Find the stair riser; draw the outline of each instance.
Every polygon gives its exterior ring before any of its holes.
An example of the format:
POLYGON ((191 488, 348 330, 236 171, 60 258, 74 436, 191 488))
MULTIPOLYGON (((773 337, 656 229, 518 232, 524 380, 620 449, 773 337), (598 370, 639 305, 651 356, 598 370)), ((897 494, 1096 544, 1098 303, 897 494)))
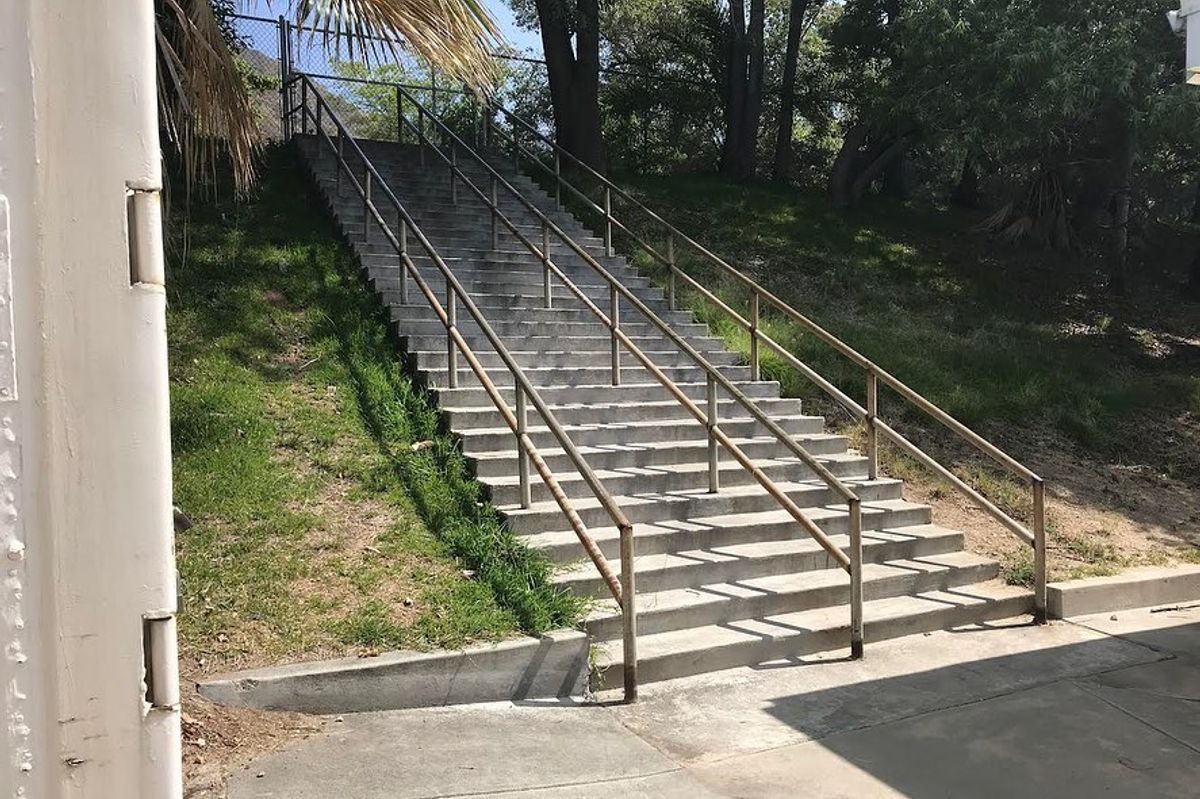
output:
MULTIPOLYGON (((707 471, 697 470, 683 473, 667 471, 653 474, 609 475, 603 479, 604 486, 611 493, 618 496, 639 493, 657 493, 673 491, 702 490, 707 488, 707 471)), ((797 482, 817 479, 815 473, 802 463, 765 462, 759 468, 775 482, 797 482)), ((756 483, 752 474, 733 464, 720 470, 720 484, 727 489, 756 483)), ((561 474, 560 487, 569 499, 576 500, 595 496, 589 487, 580 479, 567 479, 575 477, 572 470, 561 474)), ((500 506, 515 505, 520 501, 519 486, 514 484, 490 485, 486 481, 493 503, 500 506)), ((839 477, 845 478, 862 474, 866 467, 865 459, 833 461, 827 464, 830 471, 839 477)), ((530 481, 532 502, 549 502, 553 497, 545 484, 534 475, 530 481)))
MULTIPOLYGON (((521 310, 520 319, 502 318, 488 318, 488 323, 495 329, 525 332, 543 336, 567 333, 597 335, 607 331, 607 326, 591 311, 585 308, 559 307, 552 308, 532 307, 521 310)), ((403 331, 409 323, 440 322, 432 308, 419 299, 420 304, 396 306, 391 308, 391 318, 403 331)), ((683 337, 690 335, 707 336, 708 332, 704 326, 691 321, 689 316, 678 313, 658 315, 683 337)), ((653 323, 632 316, 621 320, 621 328, 629 336, 646 336, 651 334, 664 335, 653 323)), ((464 330, 479 331, 473 319, 463 316, 460 322, 464 330)))
MULTIPOLYGON (((709 563, 697 562, 684 566, 661 569, 639 566, 636 576, 638 592, 645 593, 710 585, 834 568, 840 568, 823 549, 815 547, 803 552, 749 559, 733 559, 709 563)), ((906 540, 873 540, 869 530, 864 530, 864 563, 878 563, 899 559, 909 559, 945 554, 956 551, 961 545, 961 538, 954 535, 906 540)), ((558 582, 576 595, 600 599, 609 596, 607 586, 598 575, 594 578, 558 582)), ((900 525, 891 519, 885 519, 883 526, 889 528, 900 525)), ((808 537, 804 530, 795 530, 794 535, 799 538, 808 537)))
MULTIPOLYGON (((537 370, 525 369, 525 377, 535 387, 548 386, 595 385, 611 379, 612 374, 609 366, 537 370)), ((631 363, 627 357, 622 363, 620 374, 622 381, 645 382, 654 379, 653 375, 641 365, 631 363)), ((698 367, 668 367, 660 370, 669 379, 676 382, 694 382, 705 375, 698 367)), ((449 386, 447 369, 426 369, 421 373, 428 384, 438 386, 449 386)), ((512 373, 505 368, 487 370, 490 379, 497 385, 513 386, 515 382, 512 373)), ((730 380, 746 380, 749 376, 749 368, 740 366, 725 366, 716 368, 730 380)), ((466 364, 465 359, 460 359, 458 378, 460 385, 477 383, 477 377, 466 364)))
MULTIPOLYGON (((567 428, 567 434, 577 447, 591 446, 655 444, 673 441, 696 442, 706 440, 706 429, 697 423, 682 420, 676 423, 630 426, 610 426, 590 428, 567 428)), ((469 456, 508 451, 514 448, 514 438, 512 432, 502 430, 483 433, 458 431, 465 454, 469 456)), ((821 428, 820 421, 812 417, 783 417, 775 421, 790 435, 818 433, 821 428)), ((750 438, 768 435, 766 428, 757 421, 734 421, 721 425, 728 435, 735 438, 750 438)), ((551 449, 557 448, 561 445, 548 429, 538 426, 529 431, 535 447, 551 449)), ((730 460, 728 453, 722 453, 721 460, 730 460)), ((531 417, 531 426, 536 424, 531 417)))
MULTIPOLYGON (((643 684, 741 666, 753 665, 780 659, 802 657, 849 647, 849 620, 845 626, 775 640, 761 639, 751 642, 671 655, 641 659, 639 663, 638 680, 643 684)), ((948 606, 943 610, 875 621, 866 618, 864 638, 869 643, 965 625, 1013 617, 1032 612, 1032 599, 1028 595, 968 606, 948 606)), ((619 687, 621 677, 619 667, 593 677, 592 690, 619 687)))
MULTIPOLYGON (((621 508, 632 524, 652 524, 742 513, 757 513, 781 510, 781 505, 771 496, 763 491, 749 494, 716 493, 698 493, 672 501, 624 503, 621 508)), ((506 514, 509 527, 519 536, 570 529, 560 513, 548 508, 534 512, 513 510, 506 514)), ((931 515, 927 508, 916 506, 900 515, 894 511, 871 508, 863 508, 863 529, 880 529, 880 525, 897 526, 930 523, 931 515)), ((786 492, 800 509, 829 506, 844 512, 845 504, 836 504, 832 490, 814 485, 786 492)), ((606 511, 599 506, 577 508, 577 513, 588 528, 610 528, 614 525, 606 511)), ((779 522, 794 534, 804 534, 795 521, 779 522)), ((761 532, 764 539, 771 537, 768 529, 761 532)), ((864 501, 870 501, 871 492, 865 492, 864 501)), ((581 557, 577 549, 574 558, 581 557)), ((840 514, 834 519, 845 519, 840 514)))
MULTIPOLYGON (((544 401, 556 409, 563 405, 596 403, 603 404, 663 401, 670 399, 661 384, 655 383, 636 384, 628 383, 619 386, 603 385, 585 388, 573 387, 547 388, 539 392, 544 401)), ((463 387, 458 389, 440 389, 436 393, 439 406, 443 408, 483 407, 491 405, 491 400, 481 387, 463 387)), ((753 399, 777 398, 779 394, 779 383, 772 381, 740 382, 736 384, 740 392, 753 399)), ((706 387, 702 384, 684 384, 677 385, 684 394, 695 401, 703 401, 706 387)), ((512 388, 501 389, 501 396, 511 407, 515 401, 512 388)), ((819 425, 821 420, 813 418, 819 425)))
MULTIPOLYGON (((595 353, 610 354, 611 338, 606 336, 568 338, 560 337, 530 337, 522 340, 516 350, 524 352, 567 352, 584 354, 595 353)), ((429 351, 436 352, 447 344, 444 330, 440 334, 429 336, 416 336, 406 337, 403 342, 405 350, 409 352, 429 351)), ((704 354, 726 352, 718 340, 690 340, 691 345, 704 354)), ((639 337, 632 340, 639 349, 648 352, 663 349, 664 338, 639 337)), ((481 334, 465 337, 469 346, 478 354, 491 351, 491 342, 481 334)))
MULTIPOLYGON (((796 592, 763 594, 660 611, 644 604, 638 611, 638 629, 641 636, 676 630, 726 623, 827 607, 849 604, 849 581, 847 576, 840 583, 796 592)), ((952 568, 930 572, 908 573, 863 581, 864 602, 931 591, 945 590, 993 579, 1000 573, 996 562, 986 562, 963 568, 952 568)), ((593 640, 599 642, 618 639, 622 636, 622 621, 619 613, 587 621, 585 628, 593 640)), ((870 557, 864 552, 864 560, 870 557)))
MULTIPOLYGON (((584 454, 588 464, 597 471, 601 470, 664 466, 685 463, 703 463, 706 457, 706 449, 702 442, 681 442, 678 446, 612 451, 608 452, 591 450, 584 454)), ((482 480, 509 477, 517 472, 516 457, 514 452, 510 458, 471 458, 477 477, 482 480)), ((741 448, 748 456, 757 460, 776 457, 786 457, 787 453, 782 444, 774 440, 760 440, 742 444, 741 448)), ((799 442, 813 455, 840 455, 846 452, 847 440, 838 438, 821 438, 799 442)), ((573 473, 575 469, 569 458, 560 452, 542 451, 542 456, 548 467, 557 475, 573 473)))
MULTIPOLYGON (((659 404, 647 404, 616 407, 605 405, 550 408, 558 421, 565 425, 600 424, 611 423, 617 420, 624 424, 633 422, 695 420, 681 404, 671 401, 664 391, 659 404)), ((499 413, 493 406, 488 408, 454 409, 445 411, 451 429, 463 432, 504 426, 499 413)), ((782 399, 774 400, 767 399, 757 401, 756 406, 770 416, 801 415, 801 403, 797 400, 782 399)), ((750 418, 745 409, 726 399, 718 404, 718 413, 722 423, 750 418)), ((532 416, 537 412, 530 410, 532 416)))
MULTIPOLYGON (((551 353, 510 351, 510 355, 522 369, 543 368, 554 368, 568 370, 584 368, 591 369, 611 369, 611 352, 551 353)), ((685 353, 677 351, 643 351, 659 368, 682 368, 694 365, 694 361, 685 353)), ((429 351, 413 353, 409 351, 417 368, 423 371, 446 371, 449 355, 444 351, 429 351)), ((488 372, 505 370, 509 368, 491 346, 472 350, 481 364, 488 372)), ((705 359, 714 366, 734 366, 740 363, 740 355, 730 352, 718 352, 705 359)), ((633 357, 623 353, 623 368, 625 359, 633 357)), ((463 360, 460 352, 458 356, 460 368, 463 360)))

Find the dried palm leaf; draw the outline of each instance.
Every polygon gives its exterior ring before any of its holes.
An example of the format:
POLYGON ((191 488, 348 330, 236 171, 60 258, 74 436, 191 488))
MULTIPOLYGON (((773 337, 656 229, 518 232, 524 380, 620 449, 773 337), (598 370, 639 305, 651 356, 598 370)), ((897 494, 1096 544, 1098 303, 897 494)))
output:
POLYGON ((222 157, 227 154, 238 193, 246 191, 255 179, 255 156, 262 143, 262 136, 256 124, 244 81, 232 52, 208 0, 160 0, 162 12, 155 18, 159 58, 159 97, 162 126, 168 140, 180 153, 189 189, 198 179, 214 179, 222 157))
POLYGON ((437 68, 477 90, 486 92, 493 87, 499 71, 490 52, 502 42, 496 24, 479 0, 300 0, 296 13, 298 27, 322 33, 327 47, 338 48, 344 43, 351 58, 357 50, 363 57, 378 59, 381 50, 393 54, 402 45, 409 47, 437 68))

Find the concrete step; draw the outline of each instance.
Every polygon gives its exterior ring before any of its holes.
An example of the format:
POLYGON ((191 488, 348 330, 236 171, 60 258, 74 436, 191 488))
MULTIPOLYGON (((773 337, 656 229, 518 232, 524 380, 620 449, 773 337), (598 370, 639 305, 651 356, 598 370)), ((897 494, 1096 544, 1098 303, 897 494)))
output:
MULTIPOLYGON (((707 457, 707 442, 701 438, 691 441, 676 441, 641 444, 622 444, 595 447, 591 446, 578 447, 581 453, 591 467, 598 470, 614 470, 701 462, 707 457)), ((478 479, 485 481, 501 477, 509 477, 516 472, 517 452, 513 450, 476 455, 469 457, 478 479)), ((801 435, 792 437, 814 455, 831 455, 847 452, 847 439, 841 436, 822 433, 815 435, 801 435)), ((763 459, 786 454, 786 450, 778 440, 770 436, 738 439, 734 442, 751 458, 763 459)), ((550 447, 539 451, 546 464, 556 476, 575 471, 575 467, 561 448, 550 447)))
MULTIPOLYGON (((674 522, 679 524, 663 525, 685 530, 690 520, 778 512, 780 516, 764 518, 765 522, 785 522, 794 530, 797 524, 761 486, 754 484, 728 487, 714 494, 704 489, 683 490, 661 493, 640 492, 615 498, 625 516, 635 525, 674 522)), ((778 482, 775 486, 801 508, 815 521, 829 516, 835 525, 845 525, 846 506, 835 503, 836 495, 821 482, 807 482, 778 482), (829 505, 829 514, 817 510, 829 505)), ((529 536, 541 533, 569 531, 570 527, 555 504, 541 501, 523 509, 516 505, 498 506, 516 535, 529 536)), ((885 516, 900 511, 907 512, 906 524, 922 524, 930 522, 929 507, 910 503, 899 505, 878 504, 863 509, 863 524, 878 527, 885 516)), ((850 478, 848 484, 863 486, 863 503, 900 501, 901 484, 882 480, 868 481, 850 478)), ((571 501, 583 524, 591 528, 616 528, 606 510, 592 497, 582 497, 571 501)), ((743 525, 745 519, 730 519, 729 523, 743 525)))
MULTIPOLYGON (((538 351, 510 350, 509 354, 523 370, 540 367, 573 370, 583 368, 611 368, 611 352, 590 352, 538 351)), ((659 368, 694 366, 696 362, 687 354, 680 350, 656 350, 643 352, 659 368)), ((446 370, 448 361, 448 352, 444 349, 436 351, 425 351, 409 352, 418 368, 424 371, 446 370)), ((490 371, 507 368, 498 354, 488 345, 473 351, 480 363, 490 371)), ((733 366, 741 363, 741 356, 726 350, 708 354, 707 361, 714 366, 733 366)), ((622 357, 622 366, 634 357, 623 350, 622 357)), ((458 357, 461 366, 462 358, 461 352, 458 357)))
MULTIPOLYGON (((713 545, 691 550, 672 550, 634 557, 638 591, 647 593, 837 567, 832 557, 793 520, 791 524, 792 535, 787 538, 718 546, 713 545)), ((963 539, 950 531, 928 525, 928 518, 917 517, 915 523, 910 523, 910 504, 897 499, 871 502, 870 527, 864 511, 864 561, 879 562, 957 551, 963 539), (888 531, 902 526, 911 532, 893 533, 888 531), (931 531, 925 536, 912 530, 931 531)), ((564 570, 553 577, 555 583, 577 595, 598 598, 606 595, 607 587, 590 560, 564 570)), ((837 518, 828 514, 829 508, 813 508, 810 517, 819 524, 837 518)), ((830 534, 839 536, 834 544, 843 549, 848 545, 848 535, 830 530, 830 534)), ((686 536, 679 536, 675 543, 685 542, 686 536)), ((640 535, 635 525, 634 536, 640 535)))
MULTIPOLYGON (((674 420, 638 420, 622 422, 610 421, 602 424, 562 425, 566 434, 575 445, 595 447, 632 446, 672 442, 697 442, 707 440, 707 429, 697 422, 681 418, 674 420)), ((462 443, 464 453, 470 457, 478 455, 508 451, 513 448, 514 435, 507 426, 490 427, 455 431, 462 443)), ((817 433, 823 429, 823 420, 819 417, 799 415, 776 416, 774 420, 787 434, 794 435, 817 433)), ((732 438, 745 438, 769 435, 769 431, 759 421, 748 418, 733 419, 722 424, 722 429, 732 438)), ((540 449, 556 447, 561 445, 543 422, 535 415, 530 417, 528 432, 535 446, 540 449)), ((721 453, 722 461, 731 458, 727 453, 721 453)))
MULTIPOLYGON (((639 635, 648 635, 693 627, 723 624, 849 603, 849 573, 839 567, 801 571, 653 592, 638 591, 637 610, 639 635)), ((933 591, 947 591, 961 586, 993 580, 1000 574, 999 562, 961 551, 919 554, 908 557, 890 555, 884 533, 871 533, 864 542, 863 594, 866 601, 933 591), (868 547, 874 560, 867 559, 868 547)), ((621 638, 622 616, 614 599, 599 600, 586 621, 587 631, 597 642, 621 638)), ((902 534, 913 534, 912 540, 924 542, 921 548, 931 550, 937 547, 929 544, 939 529, 932 527, 910 528, 902 534)))
MULTIPOLYGON (((554 409, 578 404, 624 404, 646 402, 674 401, 661 384, 653 381, 638 383, 628 381, 613 387, 610 382, 595 386, 547 387, 540 390, 538 395, 554 409)), ((464 386, 455 389, 441 388, 435 390, 438 404, 443 409, 491 406, 491 401, 483 388, 476 386, 464 386)), ((764 381, 754 382, 742 381, 735 383, 739 391, 752 399, 772 399, 780 397, 780 386, 776 381, 764 381)), ((680 382, 675 386, 693 401, 704 401, 706 386, 704 382, 680 382)), ((501 397, 512 407, 516 401, 512 387, 500 388, 501 397)), ((820 426, 824 422, 819 417, 809 417, 820 426)))
MULTIPOLYGON (((794 659, 849 646, 849 618, 847 606, 832 606, 722 624, 638 636, 639 678, 643 684, 740 666, 759 664, 779 659, 794 659)), ((864 603, 865 639, 868 650, 872 642, 1025 614, 1032 610, 1032 593, 1025 589, 1006 586, 993 581, 941 591, 935 590, 912 595, 884 598, 864 603)), ((592 688, 602 690, 619 686, 621 679, 621 648, 619 640, 606 644, 596 663, 592 688)))
MULTIPOLYGON (((526 378, 534 387, 547 386, 594 385, 611 379, 613 370, 608 366, 584 366, 568 368, 552 367, 522 369, 526 378)), ((669 380, 694 382, 705 374, 696 366, 667 366, 660 370, 669 380)), ((627 356, 622 359, 621 379, 636 382, 644 382, 652 378, 650 372, 627 356)), ((429 368, 420 374, 430 384, 438 386, 449 386, 448 370, 444 368, 429 368)), ((751 374, 748 366, 717 366, 717 370, 731 381, 747 380, 751 374)), ((514 385, 513 375, 506 369, 489 369, 488 375, 496 385, 514 385)), ((460 358, 460 366, 457 372, 460 385, 478 382, 474 372, 465 365, 465 360, 460 358)))
MULTIPOLYGON (((706 490, 708 486, 709 468, 706 460, 697 462, 623 468, 612 470, 593 467, 594 472, 609 492, 620 494, 647 493, 662 493, 687 490, 706 490)), ((812 469, 794 457, 761 458, 756 464, 763 474, 778 483, 807 481, 817 478, 812 469)), ((866 460, 856 452, 846 452, 815 457, 837 477, 849 477, 862 474, 866 468, 866 460)), ((517 505, 520 501, 519 478, 514 475, 483 479, 494 504, 502 506, 517 505)), ((755 484, 755 477, 738 463, 730 460, 718 465, 719 484, 723 489, 755 484)), ((558 485, 567 497, 573 499, 593 496, 592 490, 579 474, 572 470, 556 474, 558 485)), ((534 474, 530 484, 532 502, 544 502, 553 499, 548 487, 534 474)))
MULTIPOLYGON (((660 422, 686 420, 696 421, 681 403, 672 398, 653 401, 618 403, 582 403, 549 407, 556 419, 564 425, 600 425, 619 420, 624 423, 643 421, 660 422)), ((504 423, 494 405, 446 409, 444 413, 451 429, 461 431, 502 427, 504 423)), ((802 415, 801 401, 794 399, 763 399, 755 401, 755 406, 768 415, 802 415)), ((750 418, 749 412, 739 404, 727 399, 718 402, 718 415, 723 422, 750 418)), ((541 417, 531 408, 530 419, 541 417)))

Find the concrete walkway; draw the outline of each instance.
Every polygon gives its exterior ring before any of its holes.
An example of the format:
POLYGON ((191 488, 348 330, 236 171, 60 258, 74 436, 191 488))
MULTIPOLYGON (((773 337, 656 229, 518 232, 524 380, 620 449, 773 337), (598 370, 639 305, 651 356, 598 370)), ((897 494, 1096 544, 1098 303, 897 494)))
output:
POLYGON ((925 797, 1194 797, 1200 794, 1200 610, 1199 606, 1161 612, 1127 611, 1035 628, 1016 621, 903 639, 871 646, 864 662, 805 659, 648 686, 636 706, 522 705, 496 704, 357 715, 325 724, 325 732, 257 763, 232 779, 229 799, 391 799, 480 796, 562 799, 569 797, 925 797))

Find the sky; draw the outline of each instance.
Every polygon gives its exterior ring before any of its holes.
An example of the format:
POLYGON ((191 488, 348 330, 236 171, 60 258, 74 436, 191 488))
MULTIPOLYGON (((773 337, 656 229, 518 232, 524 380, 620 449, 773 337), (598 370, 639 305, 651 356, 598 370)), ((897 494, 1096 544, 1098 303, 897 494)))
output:
MULTIPOLYGON (((541 47, 540 38, 536 31, 523 30, 517 26, 514 15, 506 0, 483 0, 485 6, 497 22, 503 35, 510 45, 519 51, 531 51, 537 57, 541 57, 541 47)), ((292 4, 283 0, 275 0, 269 3, 264 0, 247 0, 239 5, 241 13, 255 16, 276 17, 282 14, 290 17, 292 10, 292 4)))

